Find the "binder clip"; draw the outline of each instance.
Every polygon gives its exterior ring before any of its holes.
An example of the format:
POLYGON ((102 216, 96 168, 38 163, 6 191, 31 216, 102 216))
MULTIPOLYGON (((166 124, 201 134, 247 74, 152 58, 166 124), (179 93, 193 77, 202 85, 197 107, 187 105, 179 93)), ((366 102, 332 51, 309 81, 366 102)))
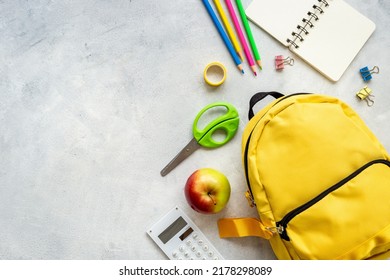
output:
POLYGON ((374 66, 372 69, 368 69, 368 67, 367 66, 360 69, 360 73, 364 81, 368 81, 372 79, 372 74, 378 74, 379 72, 379 68, 378 66, 374 66))
POLYGON ((290 65, 290 66, 294 65, 294 59, 289 57, 285 58, 284 59, 283 55, 278 55, 276 56, 275 57, 275 68, 276 70, 280 70, 284 69, 284 65, 290 65))
POLYGON ((372 106, 374 103, 374 101, 369 97, 375 97, 371 94, 372 92, 372 90, 366 86, 360 90, 356 95, 360 100, 365 100, 368 106, 372 106))

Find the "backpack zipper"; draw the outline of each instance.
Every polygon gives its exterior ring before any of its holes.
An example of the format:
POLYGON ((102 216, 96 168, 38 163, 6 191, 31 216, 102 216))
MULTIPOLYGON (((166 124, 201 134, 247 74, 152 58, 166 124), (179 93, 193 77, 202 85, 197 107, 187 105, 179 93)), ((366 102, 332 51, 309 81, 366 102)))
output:
POLYGON ((362 172, 369 167, 375 164, 384 164, 390 167, 390 161, 383 159, 377 159, 379 160, 374 160, 366 164, 355 171, 351 174, 334 185, 327 189, 311 200, 304 204, 294 209, 285 215, 280 221, 276 223, 276 227, 282 239, 287 241, 291 241, 287 234, 287 226, 290 221, 296 216, 309 208, 321 200, 329 194, 344 185, 362 172))
MULTIPOLYGON (((252 207, 256 206, 252 190, 250 186, 249 178, 248 173, 248 152, 250 140, 253 132, 256 126, 269 110, 268 111, 263 114, 263 115, 254 126, 247 140, 245 148, 244 159, 244 168, 246 180, 248 188, 248 189, 245 194, 249 204, 251 208, 252 207)), ((280 98, 274 105, 274 106, 280 102, 286 99, 297 95, 310 94, 312 93, 296 93, 280 98)))

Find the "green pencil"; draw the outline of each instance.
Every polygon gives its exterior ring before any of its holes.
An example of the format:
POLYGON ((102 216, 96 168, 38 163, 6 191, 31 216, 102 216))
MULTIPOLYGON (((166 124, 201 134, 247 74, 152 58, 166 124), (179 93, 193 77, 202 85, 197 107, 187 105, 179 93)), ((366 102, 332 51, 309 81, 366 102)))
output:
POLYGON ((236 2, 239 12, 241 18, 249 41, 251 46, 252 51, 256 61, 260 68, 261 69, 262 69, 261 60, 260 54, 259 53, 248 22, 241 0, 236 0, 236 2))

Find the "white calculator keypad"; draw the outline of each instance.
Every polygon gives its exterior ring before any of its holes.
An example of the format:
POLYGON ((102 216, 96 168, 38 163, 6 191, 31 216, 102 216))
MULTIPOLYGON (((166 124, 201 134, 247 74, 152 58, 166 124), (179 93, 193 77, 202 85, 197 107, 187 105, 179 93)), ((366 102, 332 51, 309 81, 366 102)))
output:
POLYGON ((218 260, 219 258, 204 240, 198 238, 199 236, 198 232, 193 232, 192 235, 187 237, 184 245, 179 245, 178 250, 174 250, 172 254, 172 258, 177 260, 181 259, 185 260, 185 259, 189 260, 194 259, 213 259, 218 260))

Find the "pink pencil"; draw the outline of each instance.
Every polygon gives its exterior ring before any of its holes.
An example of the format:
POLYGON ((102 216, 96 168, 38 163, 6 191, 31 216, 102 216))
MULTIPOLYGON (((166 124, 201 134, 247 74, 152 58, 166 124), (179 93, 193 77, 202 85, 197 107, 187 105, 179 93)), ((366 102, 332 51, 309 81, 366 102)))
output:
POLYGON ((230 0, 225 0, 227 7, 238 35, 239 39, 240 40, 249 64, 252 70, 256 76, 257 76, 255 63, 249 50, 249 48, 243 33, 236 15, 234 9, 230 0))

